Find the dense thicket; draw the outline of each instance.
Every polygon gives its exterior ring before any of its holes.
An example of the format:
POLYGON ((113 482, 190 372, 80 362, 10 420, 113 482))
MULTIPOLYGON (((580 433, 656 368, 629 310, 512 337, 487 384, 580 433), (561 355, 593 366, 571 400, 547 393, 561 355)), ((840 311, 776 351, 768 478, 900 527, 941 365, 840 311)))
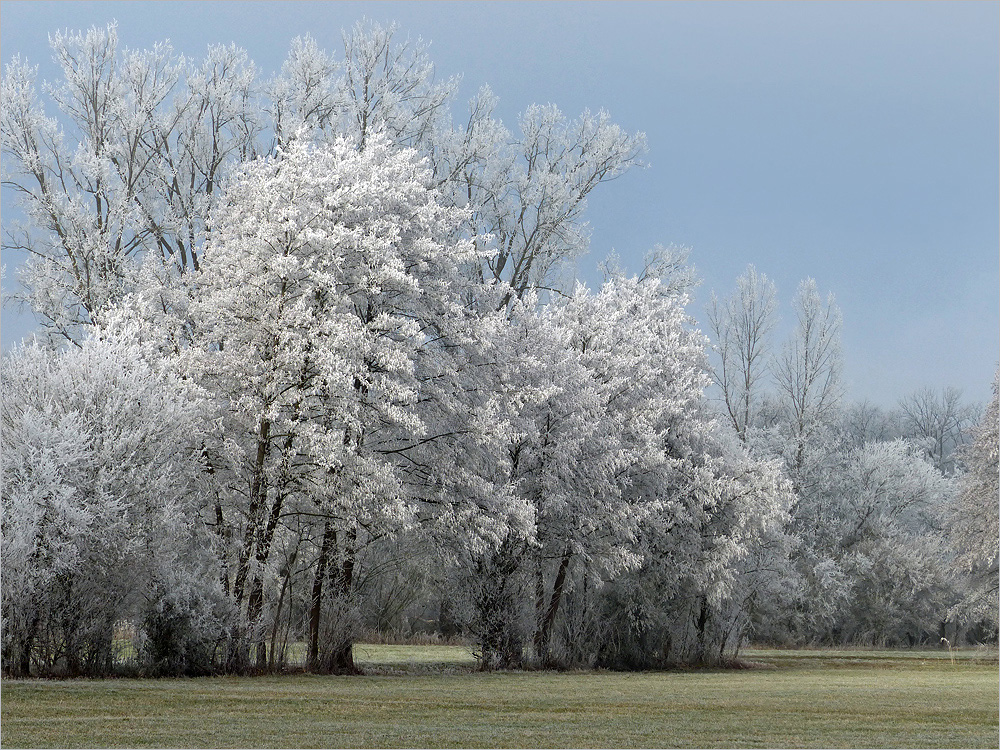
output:
POLYGON ((43 339, 5 355, 3 367, 3 669, 10 674, 108 674, 128 666, 154 675, 280 669, 302 645, 310 670, 353 672, 353 644, 368 630, 405 637, 419 630, 474 639, 483 667, 590 665, 627 668, 725 662, 747 641, 917 643, 975 628, 974 637, 996 639, 996 399, 966 448, 974 413, 953 391, 916 393, 893 412, 842 403, 838 308, 806 280, 794 300, 798 330, 782 350, 771 347, 777 292, 765 276, 750 268, 731 298, 711 302, 708 341, 686 311, 693 275, 682 252, 657 248, 637 276, 609 266, 598 290, 571 283, 567 271, 588 246, 583 214, 591 190, 635 165, 645 147, 643 134, 626 134, 602 112, 568 119, 552 105, 527 107, 513 135, 492 115, 497 101, 485 87, 456 124, 453 81, 438 82, 423 45, 399 41, 393 29, 359 24, 336 59, 309 38, 295 40, 281 72, 266 82, 236 47, 214 47, 200 64, 178 56, 166 45, 140 52, 119 50, 114 27, 51 37, 64 78, 38 97, 32 67, 17 59, 4 71, 2 124, 5 184, 17 190, 27 222, 5 228, 5 246, 29 251, 22 294, 42 323, 43 339))
POLYGON ((151 671, 195 673, 211 671, 225 638, 230 606, 222 591, 203 513, 205 496, 198 438, 203 429, 200 403, 187 395, 181 382, 150 367, 140 349, 122 339, 94 339, 58 353, 35 344, 15 349, 2 361, 3 491, 3 659, 6 672, 26 677, 31 671, 108 674, 121 658, 122 640, 130 635, 151 671))

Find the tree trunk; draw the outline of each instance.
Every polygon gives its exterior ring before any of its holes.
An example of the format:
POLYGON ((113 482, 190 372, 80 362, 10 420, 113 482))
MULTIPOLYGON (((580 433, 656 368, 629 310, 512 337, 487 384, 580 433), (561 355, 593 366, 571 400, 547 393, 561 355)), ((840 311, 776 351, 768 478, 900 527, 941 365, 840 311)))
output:
POLYGON ((259 429, 256 454, 250 490, 250 501, 248 517, 243 543, 240 553, 234 587, 234 596, 238 605, 242 604, 246 582, 250 569, 250 563, 254 542, 259 534, 260 516, 266 500, 267 487, 264 468, 269 446, 270 421, 263 420, 259 429))
POLYGON ((228 552, 228 535, 224 526, 224 519, 222 506, 217 497, 215 506, 216 524, 216 532, 222 542, 223 550, 220 575, 220 580, 227 595, 231 593, 229 570, 226 560, 226 556, 228 552))
POLYGON ((333 656, 332 663, 333 667, 331 671, 335 674, 344 675, 352 675, 361 673, 354 662, 353 651, 353 643, 347 643, 338 648, 333 656))
POLYGON ((36 613, 32 619, 21 645, 21 652, 18 657, 18 672, 13 676, 24 678, 30 677, 31 654, 34 648, 34 642, 40 620, 40 616, 36 613))
MULTIPOLYGON (((357 536, 356 530, 352 528, 347 532, 343 562, 340 570, 339 581, 339 593, 349 608, 352 594, 355 563, 355 548, 357 536)), ((360 670, 355 665, 353 654, 353 630, 347 632, 345 642, 337 648, 332 660, 332 671, 338 674, 359 674, 360 670)), ((353 624, 348 624, 348 628, 353 628, 353 624)))
MULTIPOLYGON (((263 611, 263 577, 286 494, 283 483, 273 501, 266 525, 262 527, 258 524, 258 537, 256 545, 256 568, 248 608, 248 620, 251 626, 255 626, 263 611)), ((257 647, 257 664, 259 669, 265 669, 267 664, 265 634, 260 629, 257 647)), ((282 456, 287 457, 292 449, 294 438, 294 430, 289 430, 283 445, 282 456)), ((298 421, 301 398, 294 406, 294 419, 298 421)), ((267 496, 262 496, 261 505, 262 510, 267 496)), ((287 470, 283 474, 287 480, 287 470)), ((260 469, 264 469, 261 460, 260 469)))
POLYGON ((697 645, 698 651, 696 657, 696 664, 703 665, 707 663, 706 657, 707 653, 707 633, 706 633, 709 615, 707 596, 702 595, 700 599, 700 609, 697 624, 697 630, 698 636, 697 645))
POLYGON ((542 561, 538 559, 536 573, 535 610, 535 629, 533 643, 536 658, 541 665, 546 658, 544 638, 545 602, 545 592, 543 566, 542 561))
MULTIPOLYGON (((258 621, 263 611, 263 573, 268 560, 276 527, 279 521, 284 497, 284 493, 279 493, 273 502, 266 527, 262 529, 256 547, 256 568, 248 604, 248 621, 251 627, 259 627, 258 621)), ((257 646, 257 666, 261 669, 266 668, 267 663, 265 639, 264 632, 260 631, 257 646)))
POLYGON ((249 628, 255 639, 254 647, 256 654, 256 668, 261 671, 267 668, 267 656, 266 635, 260 621, 263 608, 263 591, 260 579, 255 577, 255 584, 251 590, 248 600, 247 620, 249 628))
MULTIPOLYGON (((215 531, 221 542, 224 551, 221 564, 220 579, 226 594, 231 594, 229 571, 226 556, 228 549, 229 535, 224 522, 224 515, 217 488, 215 493, 215 531)), ((207 446, 202 442, 201 455, 205 463, 205 471, 214 481, 215 469, 211 462, 207 446)))
POLYGON ((511 579, 520 564, 523 548, 519 550, 505 542, 497 553, 477 564, 477 573, 481 583, 475 598, 477 614, 476 630, 481 650, 480 670, 487 671, 520 667, 522 661, 522 646, 517 619, 517 604, 514 593, 511 589, 511 579))
POLYGON ((541 642, 543 653, 542 658, 545 663, 551 662, 551 645, 552 632, 565 584, 572 553, 568 549, 562 557, 553 586, 552 592, 542 625, 541 642))
POLYGON ((281 613, 286 593, 288 589, 293 565, 295 558, 294 553, 288 562, 284 574, 278 601, 276 605, 271 634, 268 668, 272 671, 277 666, 275 654, 277 636, 281 613))
POLYGON ((324 525, 324 529, 321 548, 313 583, 310 612, 309 639, 307 661, 309 668, 315 671, 319 664, 319 636, 321 617, 322 593, 323 581, 325 577, 330 551, 335 533, 331 523, 328 519, 324 525))

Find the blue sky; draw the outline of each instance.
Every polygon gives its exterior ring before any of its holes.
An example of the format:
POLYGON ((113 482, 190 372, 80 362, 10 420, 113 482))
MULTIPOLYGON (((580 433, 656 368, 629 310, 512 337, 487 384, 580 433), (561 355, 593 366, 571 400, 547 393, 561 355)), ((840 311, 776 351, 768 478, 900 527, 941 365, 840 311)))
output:
MULTIPOLYGON (((654 243, 686 245, 702 281, 690 311, 701 322, 710 290, 726 295, 749 262, 776 280, 784 320, 779 339, 791 328, 790 300, 800 279, 812 275, 823 292, 833 291, 844 315, 845 376, 849 397, 889 405, 920 386, 960 386, 970 399, 986 401, 1000 352, 1000 196, 998 172, 1000 161, 1000 2, 605 3, 253 2, 32 2, 0 1, 0 57, 5 65, 18 52, 41 67, 40 78, 54 78, 46 35, 59 28, 80 29, 117 19, 123 44, 142 48, 167 38, 179 52, 199 58, 211 42, 235 42, 246 49, 266 76, 280 67, 292 37, 310 32, 326 49, 337 49, 341 30, 363 17, 399 23, 402 34, 427 39, 440 76, 464 75, 457 111, 481 84, 488 83, 500 98, 499 115, 513 128, 517 114, 532 102, 553 102, 569 115, 605 107, 624 128, 647 132, 647 168, 600 187, 590 201, 591 253, 578 264, 581 277, 594 283, 597 265, 613 247, 632 268, 654 243)), ((0 329, 4 349, 30 329, 31 319, 5 307, 0 329)), ((18 257, 5 257, 7 290, 18 257)), ((3 192, 2 212, 10 216, 10 195, 3 192)))

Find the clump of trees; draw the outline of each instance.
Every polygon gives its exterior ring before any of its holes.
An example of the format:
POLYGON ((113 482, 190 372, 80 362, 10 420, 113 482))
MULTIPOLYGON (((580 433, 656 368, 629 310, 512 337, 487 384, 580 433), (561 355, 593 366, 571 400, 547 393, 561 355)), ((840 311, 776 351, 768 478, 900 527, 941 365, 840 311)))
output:
POLYGON ((735 292, 726 299, 713 298, 709 306, 709 324, 716 346, 714 374, 725 413, 735 433, 754 454, 780 460, 796 495, 787 532, 789 544, 771 566, 784 596, 755 599, 752 617, 754 637, 778 643, 869 643, 910 646, 955 636, 968 629, 973 638, 996 639, 996 612, 980 607, 972 618, 956 618, 978 594, 971 594, 969 577, 956 571, 962 559, 981 573, 990 569, 989 545, 977 544, 971 557, 959 531, 972 517, 988 528, 997 518, 996 502, 980 487, 991 471, 988 458, 967 444, 980 408, 964 404, 957 389, 923 389, 902 399, 894 410, 844 402, 840 376, 840 313, 831 294, 823 301, 813 280, 802 282, 793 304, 797 324, 791 338, 780 350, 770 337, 776 325, 777 298, 774 283, 751 266, 738 280, 735 292), (976 512, 969 505, 970 491, 976 498, 976 512))
POLYGON ((2 536, 4 545, 3 622, 3 660, 5 672, 19 676, 62 669, 72 674, 107 674, 114 669, 127 634, 153 672, 205 673, 211 670, 226 639, 230 605, 221 589, 203 510, 205 495, 198 436, 204 429, 200 404, 174 375, 153 369, 140 349, 122 337, 103 338, 97 333, 76 346, 57 353, 36 343, 20 347, 2 359, 0 390, 3 436, 2 536))
POLYGON ((424 45, 399 40, 394 29, 359 23, 335 59, 309 38, 295 39, 281 72, 266 82, 239 48, 213 47, 201 63, 176 56, 166 44, 144 51, 119 51, 114 26, 51 37, 64 77, 39 100, 32 67, 17 59, 4 71, 2 122, 5 184, 17 190, 27 223, 5 229, 5 246, 29 251, 21 291, 42 324, 43 337, 6 355, 3 362, 3 670, 10 674, 108 674, 123 669, 122 647, 136 651, 129 667, 152 675, 280 670, 293 643, 304 642, 310 670, 354 673, 353 644, 368 630, 411 632, 416 622, 474 639, 483 668, 583 665, 629 668, 726 662, 751 638, 786 642, 927 640, 949 616, 995 639, 996 551, 977 524, 996 459, 995 416, 960 450, 974 416, 953 392, 916 394, 896 412, 842 405, 838 311, 808 280, 796 296, 797 333, 780 353, 769 346, 776 308, 774 285, 751 268, 730 300, 713 300, 709 315, 714 350, 686 311, 693 275, 682 252, 657 247, 635 276, 609 265, 599 289, 569 283, 566 269, 588 248, 584 215, 589 192, 639 163, 645 137, 624 132, 604 112, 569 119, 552 106, 527 108, 514 135, 493 116, 497 100, 484 87, 460 120, 451 112, 455 81, 437 81, 424 45), (723 410, 705 393, 714 378, 723 410))

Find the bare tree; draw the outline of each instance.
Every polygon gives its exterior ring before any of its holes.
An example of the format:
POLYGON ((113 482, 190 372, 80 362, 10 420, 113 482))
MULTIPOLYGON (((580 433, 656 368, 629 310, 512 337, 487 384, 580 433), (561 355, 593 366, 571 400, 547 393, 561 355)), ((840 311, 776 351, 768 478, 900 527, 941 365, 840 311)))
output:
POLYGON ((256 68, 236 46, 213 46, 200 66, 175 55, 167 43, 145 51, 119 50, 115 24, 102 29, 52 35, 53 54, 63 71, 62 81, 42 87, 60 117, 49 117, 34 88, 37 70, 18 58, 6 67, 2 89, 3 184, 16 192, 27 219, 27 226, 5 226, 3 248, 26 251, 31 258, 21 275, 26 299, 48 331, 74 341, 80 337, 81 326, 98 321, 103 311, 134 289, 143 256, 158 258, 169 273, 197 267, 209 210, 217 198, 225 165, 256 156, 260 128, 254 83, 256 68))
POLYGON ((849 405, 843 411, 840 422, 841 439, 849 448, 861 449, 866 443, 891 441, 900 437, 900 427, 898 415, 892 411, 888 411, 864 399, 862 402, 849 405))
POLYGON ((779 396, 784 408, 795 447, 794 466, 801 467, 807 442, 823 424, 828 422, 834 417, 843 392, 841 381, 842 358, 840 344, 841 314, 831 293, 824 304, 820 297, 815 280, 810 278, 801 282, 794 303, 798 324, 793 336, 774 363, 773 370, 779 396))
POLYGON ((759 274, 751 264, 737 280, 737 288, 731 297, 721 300, 713 293, 708 307, 709 325, 714 338, 718 364, 713 369, 713 378, 721 390, 726 413, 741 440, 746 440, 746 431, 753 423, 760 398, 761 381, 766 376, 771 355, 769 339, 775 325, 776 297, 775 284, 764 274, 759 274))
POLYGON ((962 390, 954 387, 945 387, 939 391, 929 387, 925 387, 902 399, 899 404, 902 425, 905 436, 921 445, 927 457, 943 474, 952 475, 956 468, 955 452, 965 441, 967 432, 973 425, 980 412, 978 405, 962 403, 962 390))
POLYGON ((584 112, 572 122, 555 105, 530 105, 519 119, 521 136, 517 138, 492 116, 498 100, 484 87, 470 103, 468 120, 463 128, 453 130, 447 138, 441 138, 432 158, 443 189, 457 205, 467 206, 472 211, 468 230, 473 236, 490 239, 483 247, 484 260, 476 272, 482 279, 503 282, 511 288, 502 303, 523 297, 528 290, 552 288, 567 265, 587 251, 589 239, 583 219, 588 194, 601 183, 614 179, 638 164, 646 145, 644 133, 628 134, 611 121, 607 112, 584 112))

